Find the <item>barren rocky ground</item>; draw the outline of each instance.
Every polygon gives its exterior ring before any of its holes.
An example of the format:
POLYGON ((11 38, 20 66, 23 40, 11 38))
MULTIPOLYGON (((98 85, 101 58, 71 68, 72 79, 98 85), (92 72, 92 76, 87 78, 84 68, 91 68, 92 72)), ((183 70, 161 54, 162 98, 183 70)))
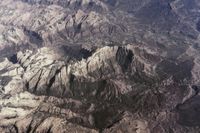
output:
POLYGON ((7 133, 104 133, 200 133, 200 128, 200 35, 200 2, 197 0, 0 0, 0 133, 7 133))

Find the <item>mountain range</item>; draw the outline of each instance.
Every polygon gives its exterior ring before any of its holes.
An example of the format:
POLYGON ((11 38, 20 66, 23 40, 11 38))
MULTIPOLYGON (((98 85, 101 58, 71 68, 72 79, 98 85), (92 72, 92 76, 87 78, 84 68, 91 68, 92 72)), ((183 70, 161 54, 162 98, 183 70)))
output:
POLYGON ((82 133, 199 133, 200 131, 200 57, 200 2, 197 0, 0 0, 0 132, 4 133, 74 133, 78 132, 82 133))

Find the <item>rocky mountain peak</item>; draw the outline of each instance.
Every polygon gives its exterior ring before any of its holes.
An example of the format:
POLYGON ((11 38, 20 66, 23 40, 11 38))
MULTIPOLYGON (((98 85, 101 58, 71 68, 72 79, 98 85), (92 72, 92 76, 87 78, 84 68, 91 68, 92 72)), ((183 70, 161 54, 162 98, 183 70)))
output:
POLYGON ((200 18, 199 14, 200 4, 197 0, 0 0, 0 132, 5 133, 21 133, 28 132, 36 133, 60 133, 64 132, 69 133, 77 132, 84 133, 186 133, 199 133, 200 120, 199 115, 200 62, 199 45, 200 18))

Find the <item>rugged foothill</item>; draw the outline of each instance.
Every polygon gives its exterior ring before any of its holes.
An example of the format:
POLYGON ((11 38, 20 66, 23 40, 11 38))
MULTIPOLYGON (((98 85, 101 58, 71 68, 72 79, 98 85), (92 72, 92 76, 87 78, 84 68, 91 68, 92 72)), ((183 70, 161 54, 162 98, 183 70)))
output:
POLYGON ((200 2, 195 0, 93 0, 0 0, 0 132, 4 133, 36 133, 60 133, 64 132, 69 133, 162 133, 199 133, 200 119, 200 99, 199 95, 200 87, 200 55, 199 50, 200 14, 199 16, 200 2))

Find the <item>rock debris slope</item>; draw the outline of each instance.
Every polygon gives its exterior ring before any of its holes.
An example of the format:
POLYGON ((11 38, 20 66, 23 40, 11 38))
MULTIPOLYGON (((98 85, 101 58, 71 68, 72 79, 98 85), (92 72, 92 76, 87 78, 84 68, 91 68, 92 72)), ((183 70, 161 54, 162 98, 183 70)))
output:
POLYGON ((199 105, 200 73, 199 36, 200 28, 199 15, 200 3, 196 0, 119 0, 0 0, 0 132, 4 133, 22 133, 27 132, 50 133, 60 133, 64 132, 69 133, 77 132, 84 133, 152 133, 200 133, 200 118, 199 105))

